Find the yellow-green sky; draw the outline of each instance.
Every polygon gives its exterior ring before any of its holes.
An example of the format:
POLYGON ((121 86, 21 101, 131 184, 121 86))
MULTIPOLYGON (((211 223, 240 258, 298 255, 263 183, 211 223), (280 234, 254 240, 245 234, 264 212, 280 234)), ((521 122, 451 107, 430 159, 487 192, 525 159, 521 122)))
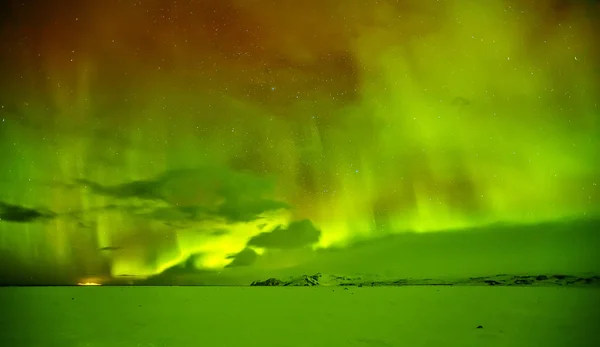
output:
POLYGON ((0 67, 0 249, 17 262, 32 267, 42 263, 69 274, 153 275, 196 254, 194 265, 200 269, 219 269, 229 264, 238 252, 235 265, 247 265, 269 250, 332 246, 388 233, 410 230, 425 232, 476 227, 490 223, 530 223, 599 216, 598 164, 600 95, 599 8, 594 1, 440 1, 290 1, 235 0, 139 1, 49 1, 42 4, 13 2, 2 19, 0 67))

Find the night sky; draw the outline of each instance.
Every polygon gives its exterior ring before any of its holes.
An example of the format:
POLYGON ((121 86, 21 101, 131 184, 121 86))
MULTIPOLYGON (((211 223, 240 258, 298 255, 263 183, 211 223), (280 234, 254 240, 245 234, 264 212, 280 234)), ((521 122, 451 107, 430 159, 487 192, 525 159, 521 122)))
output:
POLYGON ((294 252, 299 249, 341 247, 351 242, 406 231, 426 233, 479 228, 492 223, 531 224, 600 217, 600 126, 600 6, 596 1, 536 0, 436 0, 304 0, 257 0, 23 1, 3 5, 0 41, 0 266, 14 276, 59 279, 92 276, 151 276, 182 263, 200 271, 249 266, 271 252, 294 252))

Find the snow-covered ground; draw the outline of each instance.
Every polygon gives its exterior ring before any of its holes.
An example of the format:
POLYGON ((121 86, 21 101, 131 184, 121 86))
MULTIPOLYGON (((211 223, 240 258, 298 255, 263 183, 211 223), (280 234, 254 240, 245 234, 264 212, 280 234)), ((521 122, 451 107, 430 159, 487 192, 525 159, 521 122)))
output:
POLYGON ((3 309, 0 313, 0 346, 21 347, 114 347, 259 346, 264 347, 405 346, 508 346, 512 347, 559 346, 600 346, 600 289, 587 287, 473 287, 405 286, 401 287, 87 287, 28 287, 0 288, 3 309))

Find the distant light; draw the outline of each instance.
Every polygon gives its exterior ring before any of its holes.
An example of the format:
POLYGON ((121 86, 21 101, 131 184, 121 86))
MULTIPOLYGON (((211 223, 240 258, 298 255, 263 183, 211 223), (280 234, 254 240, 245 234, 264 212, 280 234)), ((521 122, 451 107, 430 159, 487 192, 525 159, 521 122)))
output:
POLYGON ((95 282, 81 282, 76 285, 83 286, 99 286, 102 284, 95 282))

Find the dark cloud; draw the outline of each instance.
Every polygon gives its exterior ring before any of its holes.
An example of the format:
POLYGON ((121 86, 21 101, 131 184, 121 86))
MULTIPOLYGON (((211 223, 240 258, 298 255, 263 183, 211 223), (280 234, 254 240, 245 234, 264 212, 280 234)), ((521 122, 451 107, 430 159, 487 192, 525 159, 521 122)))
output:
POLYGON ((198 272, 199 270, 195 265, 198 259, 202 258, 203 254, 201 253, 196 253, 191 255, 184 261, 166 270, 164 273, 169 274, 182 274, 198 272))
POLYGON ((280 226, 270 232, 263 232, 253 237, 249 240, 248 245, 266 248, 277 249, 290 249, 299 248, 313 244, 319 241, 321 231, 315 227, 313 223, 309 220, 300 220, 302 221, 291 222, 287 228, 283 228, 280 226))
POLYGON ((78 183, 92 190, 94 193, 119 199, 137 198, 151 200, 163 200, 169 202, 176 202, 171 200, 176 199, 178 194, 184 197, 193 193, 207 193, 216 189, 220 186, 219 182, 221 178, 226 178, 226 176, 220 174, 219 170, 210 168, 195 170, 179 170, 169 171, 159 176, 152 179, 142 180, 138 180, 110 186, 84 179, 77 180, 78 183))
POLYGON ((167 269, 161 273, 143 280, 137 280, 135 284, 140 285, 203 285, 207 283, 204 281, 215 283, 214 278, 219 278, 219 271, 204 269, 200 269, 196 267, 197 261, 205 255, 202 253, 196 253, 191 255, 184 261, 167 269), (214 279, 211 281, 207 281, 210 279, 214 279))
POLYGON ((263 213, 283 209, 288 209, 289 205, 283 202, 265 199, 258 199, 254 200, 234 200, 228 201, 221 205, 218 209, 217 215, 226 219, 232 222, 245 222, 255 220, 263 213))
POLYGON ((207 167, 202 169, 170 171, 154 179, 134 181, 112 186, 107 186, 87 180, 77 180, 78 183, 90 189, 97 194, 112 197, 116 199, 129 199, 133 198, 166 202, 171 206, 158 208, 151 212, 143 215, 148 218, 172 222, 177 221, 203 220, 213 218, 221 218, 231 222, 243 222, 255 220, 263 213, 276 210, 289 208, 288 204, 278 201, 265 198, 273 189, 273 183, 270 179, 243 172, 238 172, 221 168, 207 167))
POLYGON ((216 229, 211 231, 208 233, 212 236, 221 236, 226 235, 230 233, 230 231, 225 229, 216 229))
POLYGON ((149 213, 145 214, 145 217, 152 219, 160 220, 168 222, 182 221, 194 219, 198 214, 198 209, 191 208, 187 207, 166 207, 162 208, 158 208, 149 213))
POLYGON ((75 181, 88 188, 97 194, 117 198, 130 198, 153 199, 159 199, 160 197, 157 190, 159 183, 158 181, 138 181, 112 186, 105 186, 95 182, 83 179, 75 181))
POLYGON ((26 223, 44 219, 49 219, 55 216, 53 213, 48 212, 44 212, 34 209, 16 205, 0 202, 0 221, 12 222, 21 223, 26 223))
POLYGON ((234 267, 247 266, 251 265, 258 259, 259 255, 255 251, 250 248, 246 248, 238 253, 226 258, 234 260, 229 264, 225 267, 234 267))
POLYGON ((98 249, 101 251, 117 251, 123 249, 122 247, 118 246, 108 246, 106 247, 102 247, 98 249))

